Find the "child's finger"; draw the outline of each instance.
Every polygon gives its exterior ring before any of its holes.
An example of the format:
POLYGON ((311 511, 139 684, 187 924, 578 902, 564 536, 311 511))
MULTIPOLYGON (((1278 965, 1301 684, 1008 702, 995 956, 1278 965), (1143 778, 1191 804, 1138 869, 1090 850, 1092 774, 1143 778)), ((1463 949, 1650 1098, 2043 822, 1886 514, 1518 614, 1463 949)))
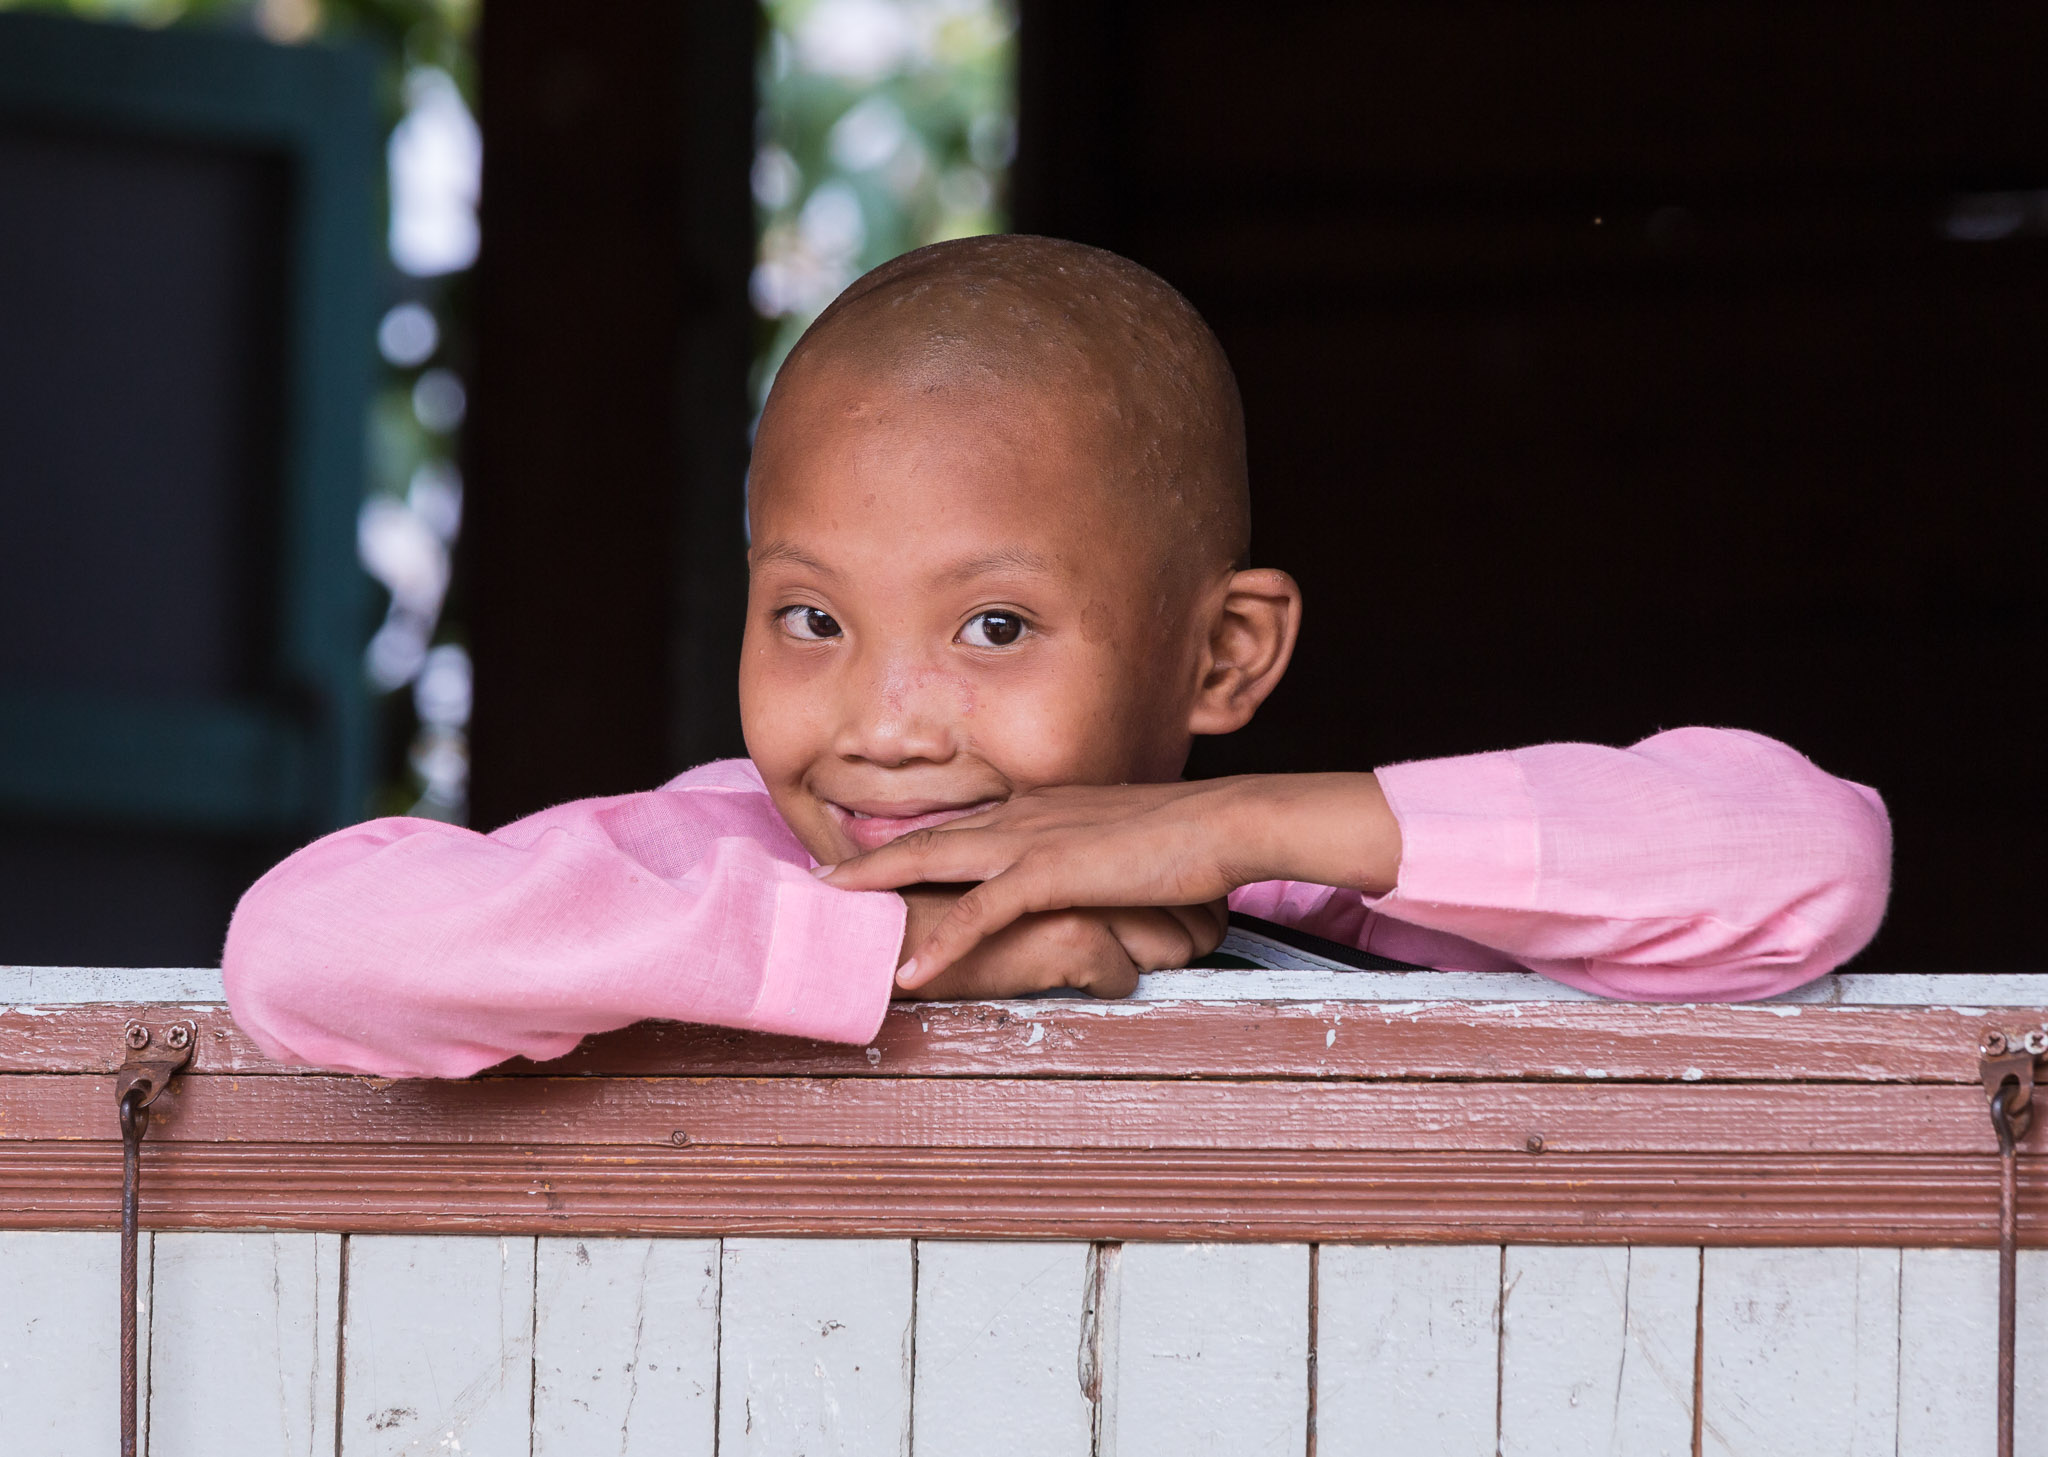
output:
POLYGON ((1040 898, 1030 876, 1004 872, 982 882, 961 895, 897 972, 897 983, 907 989, 922 986, 946 970, 986 938, 1002 930, 1023 915, 1052 907, 1039 903, 1040 898))
POLYGON ((836 888, 859 891, 896 889, 913 884, 950 884, 986 880, 1008 869, 1016 860, 1021 847, 1013 833, 992 830, 946 826, 915 831, 885 845, 829 867, 820 867, 812 873, 836 888))

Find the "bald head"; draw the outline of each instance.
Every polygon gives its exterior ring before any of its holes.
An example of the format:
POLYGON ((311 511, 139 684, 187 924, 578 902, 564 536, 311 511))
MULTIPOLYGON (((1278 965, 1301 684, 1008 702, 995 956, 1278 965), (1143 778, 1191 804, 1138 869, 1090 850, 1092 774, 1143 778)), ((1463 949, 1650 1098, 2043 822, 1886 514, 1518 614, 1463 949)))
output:
POLYGON ((809 408, 819 387, 850 376, 906 394, 1014 401, 1053 415, 1085 444, 1097 484, 1156 547, 1184 565, 1210 568, 1243 564, 1249 544, 1249 506, 1242 412, 1234 378, 1219 343, 1192 306, 1157 275, 1112 253, 1061 240, 1002 234, 926 246, 883 265, 850 285, 805 333, 782 367, 763 413, 757 451, 772 452, 790 424, 782 417, 809 408))

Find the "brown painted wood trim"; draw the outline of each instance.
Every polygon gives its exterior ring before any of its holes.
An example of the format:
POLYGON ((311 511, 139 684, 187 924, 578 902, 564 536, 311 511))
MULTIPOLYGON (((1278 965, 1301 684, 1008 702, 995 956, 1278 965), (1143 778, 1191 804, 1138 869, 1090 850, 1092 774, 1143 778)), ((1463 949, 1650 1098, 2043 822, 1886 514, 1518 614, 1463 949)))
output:
MULTIPOLYGON (((645 1149, 564 1145, 350 1145, 166 1143, 145 1151, 143 1218, 153 1228, 262 1228, 345 1231, 936 1237, 1602 1243, 1766 1245, 1990 1246, 1995 1227, 1995 1160, 1989 1157, 1816 1155, 1721 1157, 1674 1154, 1408 1154, 1356 1151, 825 1149, 645 1149)), ((114 1224, 121 1170, 115 1145, 0 1143, 0 1228, 108 1228, 114 1224)), ((2022 1243, 2048 1248, 2048 1160, 2028 1159, 2022 1175, 2022 1243)))
MULTIPOLYGON (((1437 1079, 1469 1080, 1591 1078, 1683 1082, 1746 1081, 1975 1083, 1977 1040, 1987 1025, 2023 1029, 2048 1021, 2048 1008, 2000 1008, 1981 1015, 1942 1007, 1720 1005, 1651 1007, 1618 1003, 1466 1002, 1041 1003, 896 1005, 870 1047, 851 1047, 702 1026, 652 1022, 590 1038, 570 1056, 545 1065, 509 1062, 494 1076, 1142 1077, 1437 1079)), ((194 1071, 280 1077, 312 1070, 267 1059, 219 1007, 93 1005, 0 1012, 0 1072, 111 1072, 121 1059, 121 1031, 132 1017, 156 1023, 189 1018, 200 1025, 194 1071)))
MULTIPOLYGON (((151 1143, 265 1142, 340 1145, 560 1143, 642 1148, 670 1146, 679 1135, 694 1144, 737 1147, 818 1147, 849 1152, 883 1147, 1444 1151, 1474 1153, 1523 1151, 1533 1137, 1557 1152, 1993 1154, 1997 1149, 1980 1088, 1933 1084, 1442 1083, 1438 1082, 724 1078, 484 1078, 459 1082, 391 1082, 339 1077, 182 1076, 152 1109, 151 1143)), ((18 1074, 0 1078, 0 1141, 99 1140, 113 1134, 113 1079, 100 1075, 18 1074)))

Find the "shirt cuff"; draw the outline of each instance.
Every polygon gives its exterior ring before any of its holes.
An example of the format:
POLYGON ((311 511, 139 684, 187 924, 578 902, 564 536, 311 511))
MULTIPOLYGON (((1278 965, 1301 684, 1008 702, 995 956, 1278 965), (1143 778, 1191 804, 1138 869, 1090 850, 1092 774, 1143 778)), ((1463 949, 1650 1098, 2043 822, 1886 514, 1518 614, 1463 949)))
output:
POLYGON ((779 884, 762 987, 748 1024, 758 1030, 854 1044, 872 1041, 888 1008, 907 915, 906 902, 895 892, 851 892, 823 885, 799 869, 779 884))
POLYGON ((1378 903, 1382 908, 1401 902, 1520 909, 1536 909, 1541 868, 1541 842, 1536 807, 1522 769, 1512 753, 1499 752, 1396 764, 1374 772, 1402 833, 1402 858, 1396 888, 1378 903))

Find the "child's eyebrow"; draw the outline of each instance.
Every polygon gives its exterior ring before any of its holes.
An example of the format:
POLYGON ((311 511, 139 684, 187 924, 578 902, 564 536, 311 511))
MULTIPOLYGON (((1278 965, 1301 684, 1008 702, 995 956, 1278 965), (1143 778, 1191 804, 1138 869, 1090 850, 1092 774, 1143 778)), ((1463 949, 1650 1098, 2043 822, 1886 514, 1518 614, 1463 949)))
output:
POLYGON ((836 579, 841 575, 789 542, 772 542, 754 548, 750 555, 750 566, 756 570, 771 565, 786 564, 805 568, 821 576, 836 579))
POLYGON ((1044 556, 1026 547, 1012 545, 964 560, 938 574, 934 580, 941 585, 952 585, 1000 572, 1019 572, 1036 575, 1050 575, 1051 568, 1044 556))

